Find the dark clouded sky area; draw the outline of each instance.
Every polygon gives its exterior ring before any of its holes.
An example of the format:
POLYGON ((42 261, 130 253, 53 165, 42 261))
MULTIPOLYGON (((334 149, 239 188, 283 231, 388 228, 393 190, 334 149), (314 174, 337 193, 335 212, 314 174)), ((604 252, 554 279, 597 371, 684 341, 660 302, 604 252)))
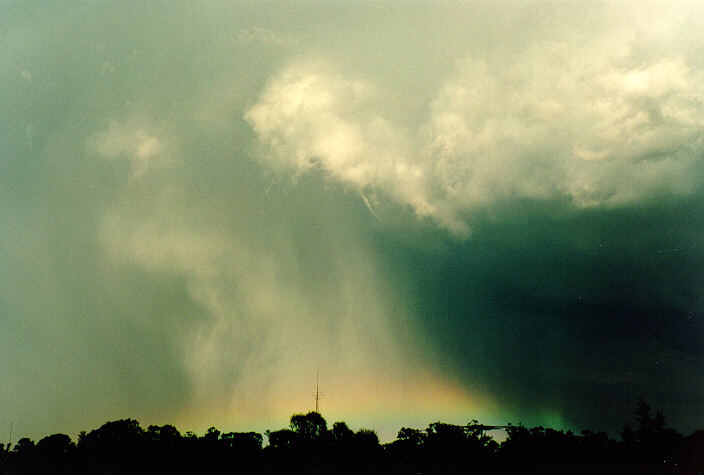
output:
POLYGON ((108 420, 133 417, 146 424, 172 423, 183 429, 261 430, 285 426, 291 413, 312 410, 316 370, 324 393, 320 411, 329 421, 344 420, 354 427, 374 427, 386 441, 402 426, 423 426, 432 421, 540 424, 577 431, 586 428, 618 434, 640 396, 665 413, 668 424, 686 433, 702 426, 704 414, 704 10, 699 3, 569 2, 154 2, 1 3, 0 8, 0 381, 0 426, 32 437, 91 429, 108 420))

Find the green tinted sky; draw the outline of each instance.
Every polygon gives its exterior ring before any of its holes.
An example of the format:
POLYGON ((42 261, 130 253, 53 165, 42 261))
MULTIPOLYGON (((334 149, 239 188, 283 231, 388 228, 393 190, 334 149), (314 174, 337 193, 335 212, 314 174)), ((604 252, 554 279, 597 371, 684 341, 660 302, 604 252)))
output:
POLYGON ((325 393, 321 408, 328 420, 376 428, 388 439, 403 425, 420 426, 436 420, 539 424, 617 432, 641 396, 664 411, 670 423, 684 432, 699 428, 704 412, 704 10, 693 3, 471 2, 148 2, 5 3, 0 4, 0 379, 0 428, 13 422, 17 433, 37 437, 59 431, 74 434, 112 419, 134 417, 145 423, 175 423, 181 429, 261 430, 285 426, 290 413, 311 410, 316 369, 325 393))

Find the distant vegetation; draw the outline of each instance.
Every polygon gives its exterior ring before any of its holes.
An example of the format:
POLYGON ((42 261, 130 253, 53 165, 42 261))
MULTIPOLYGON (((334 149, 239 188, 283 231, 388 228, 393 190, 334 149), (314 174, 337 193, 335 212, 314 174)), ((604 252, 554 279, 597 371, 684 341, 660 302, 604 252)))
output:
POLYGON ((395 441, 381 445, 374 431, 365 429, 354 432, 343 422, 335 422, 330 429, 324 418, 317 412, 292 415, 289 428, 266 432, 264 436, 255 432, 223 432, 211 427, 202 437, 190 432, 182 434, 172 425, 149 426, 145 431, 136 420, 128 419, 109 422, 89 433, 81 432, 76 443, 66 434, 55 434, 43 438, 36 443, 27 438, 20 439, 13 447, 0 444, 0 474, 296 474, 301 473, 324 474, 332 473, 349 474, 385 473, 396 474, 535 473, 704 473, 704 429, 685 437, 666 425, 662 413, 651 414, 649 405, 640 400, 635 413, 637 426, 625 426, 618 441, 611 439, 603 432, 582 431, 581 435, 540 427, 508 426, 506 439, 499 444, 486 434, 488 427, 473 421, 464 426, 436 422, 423 429, 401 428, 395 441))

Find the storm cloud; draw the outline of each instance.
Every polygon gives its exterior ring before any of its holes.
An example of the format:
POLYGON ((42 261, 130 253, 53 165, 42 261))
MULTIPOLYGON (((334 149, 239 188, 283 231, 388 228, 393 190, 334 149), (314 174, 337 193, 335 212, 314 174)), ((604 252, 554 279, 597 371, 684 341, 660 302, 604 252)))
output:
POLYGON ((434 420, 540 424, 619 431, 640 396, 664 411, 670 423, 686 432, 703 416, 704 304, 704 137, 704 16, 699 5, 516 3, 429 4, 205 3, 190 7, 170 3, 31 5, 9 2, 0 9, 0 375, 6 383, 0 398, 0 422, 35 438, 54 431, 75 433, 114 418, 135 417, 146 423, 174 423, 184 429, 262 430, 285 425, 290 413, 310 410, 317 370, 325 393, 321 408, 326 418, 377 428, 388 439, 402 426, 423 425, 434 420))

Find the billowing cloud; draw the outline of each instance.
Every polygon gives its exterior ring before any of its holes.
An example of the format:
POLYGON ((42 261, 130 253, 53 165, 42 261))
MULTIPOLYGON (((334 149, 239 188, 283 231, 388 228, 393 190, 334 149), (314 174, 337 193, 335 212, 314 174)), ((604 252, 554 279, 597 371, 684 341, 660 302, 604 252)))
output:
POLYGON ((433 104, 430 131, 431 145, 427 160, 433 162, 443 194, 458 210, 516 198, 541 199, 568 196, 576 207, 631 204, 659 192, 678 194, 690 193, 702 184, 697 178, 704 142, 704 78, 703 71, 690 69, 681 57, 633 64, 634 60, 554 43, 538 43, 508 64, 494 64, 468 59, 462 62, 455 77, 446 82, 433 104))
POLYGON ((378 192, 410 208, 420 217, 430 216, 442 226, 461 233, 468 231, 467 216, 478 210, 517 200, 567 199, 577 208, 633 204, 659 194, 685 195, 702 187, 702 154, 704 150, 704 69, 675 50, 670 56, 640 57, 629 37, 613 45, 597 37, 587 46, 566 41, 534 41, 513 55, 484 59, 467 57, 458 62, 455 73, 444 81, 429 107, 429 118, 412 131, 387 120, 379 97, 384 94, 384 87, 305 63, 292 65, 271 81, 245 115, 264 147, 260 159, 277 168, 285 167, 297 174, 319 167, 332 179, 359 190, 378 192))
POLYGON ((384 191, 404 204, 410 205, 419 216, 427 216, 437 212, 429 200, 426 172, 421 163, 413 163, 413 156, 406 138, 380 113, 369 109, 369 105, 380 92, 367 83, 348 79, 330 73, 321 65, 307 63, 292 66, 272 81, 262 95, 260 101, 247 111, 246 117, 261 141, 267 145, 263 159, 276 168, 289 169, 297 175, 318 167, 334 179, 351 186, 360 191, 384 191))

